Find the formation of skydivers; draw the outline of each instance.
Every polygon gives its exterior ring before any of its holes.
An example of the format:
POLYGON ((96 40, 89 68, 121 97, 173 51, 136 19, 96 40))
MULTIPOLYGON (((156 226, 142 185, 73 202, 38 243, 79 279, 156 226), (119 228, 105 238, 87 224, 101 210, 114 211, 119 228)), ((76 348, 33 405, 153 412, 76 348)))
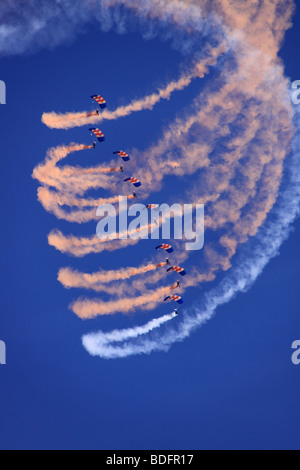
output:
MULTIPOLYGON (((98 95, 92 95, 91 99, 95 100, 99 106, 101 110, 108 107, 106 101, 102 96, 98 95)), ((103 132, 97 128, 90 128, 89 130, 96 138, 99 142, 103 142, 105 139, 103 132)), ((174 301, 179 304, 183 304, 183 300, 181 296, 174 294, 167 296, 164 300, 164 302, 174 301)), ((132 177, 125 178, 122 182, 127 182, 132 184, 132 185, 137 188, 143 185, 136 177, 130 176, 132 177)), ((186 276, 186 271, 180 266, 170 266, 167 270, 167 272, 176 272, 182 276, 186 276)), ((124 162, 128 162, 130 160, 130 156, 123 150, 113 151, 113 155, 118 155, 124 162)), ((161 249, 171 254, 174 250, 172 246, 168 244, 164 243, 156 247, 156 251, 161 249)), ((168 258, 166 258, 165 262, 160 263, 156 266, 158 267, 170 265, 170 262, 168 258)), ((180 287, 180 281, 177 280, 175 284, 170 287, 170 290, 176 289, 180 287)), ((145 207, 148 209, 154 209, 159 206, 156 204, 149 204, 145 207)), ((132 199, 138 197, 134 191, 131 196, 128 196, 132 199)), ((119 166, 119 171, 123 172, 123 166, 119 166)), ((174 308, 174 313, 178 316, 178 310, 174 308)), ((97 109, 95 114, 99 115, 101 111, 97 109)), ((97 143, 95 140, 92 147, 95 148, 97 143)))

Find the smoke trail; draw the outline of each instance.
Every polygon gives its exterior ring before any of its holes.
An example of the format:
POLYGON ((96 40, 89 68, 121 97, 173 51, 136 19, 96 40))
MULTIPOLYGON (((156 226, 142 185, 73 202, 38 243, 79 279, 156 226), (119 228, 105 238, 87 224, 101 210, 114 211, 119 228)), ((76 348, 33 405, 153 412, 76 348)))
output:
POLYGON ((130 245, 135 245, 139 240, 132 239, 130 238, 122 240, 115 239, 115 240, 109 241, 100 240, 96 235, 90 238, 84 237, 79 238, 72 235, 66 236, 59 230, 52 230, 48 236, 48 243, 55 248, 63 253, 64 253, 78 257, 82 257, 88 254, 95 253, 100 253, 104 251, 112 251, 124 248, 130 245))
POLYGON ((159 92, 145 97, 139 100, 134 100, 129 105, 120 107, 113 111, 105 110, 98 115, 88 115, 91 114, 87 111, 83 112, 59 114, 54 112, 44 113, 42 117, 42 122, 50 128, 61 129, 68 129, 90 124, 98 124, 103 121, 108 120, 114 120, 128 116, 134 112, 138 112, 144 110, 152 110, 157 103, 162 99, 169 99, 172 92, 184 89, 189 85, 194 77, 190 74, 176 82, 172 82, 167 85, 165 89, 159 90, 159 92))
POLYGON ((214 41, 221 35, 221 22, 212 14, 207 13, 205 18, 200 8, 194 5, 184 8, 184 2, 174 2, 173 6, 166 2, 167 9, 161 2, 160 9, 156 7, 149 16, 149 7, 153 2, 141 2, 140 12, 148 10, 148 14, 137 16, 129 2, 111 2, 107 0, 61 0, 53 2, 53 0, 9 0, 0 4, 0 55, 4 56, 36 51, 42 48, 52 49, 65 42, 69 42, 84 30, 84 26, 97 20, 103 33, 113 29, 116 33, 123 34, 127 31, 139 31, 146 40, 158 36, 164 40, 171 41, 171 45, 185 54, 193 52, 200 39, 208 35, 215 35, 214 41), (166 21, 179 24, 176 30, 166 29, 166 21), (169 17, 160 18, 161 11, 167 10, 171 11, 169 17), (191 31, 187 31, 190 27, 191 31))
POLYGON ((218 57, 225 52, 229 48, 223 44, 209 52, 210 57, 202 60, 194 66, 192 72, 187 73, 178 80, 169 82, 165 87, 158 90, 158 92, 144 97, 138 100, 134 100, 127 105, 119 107, 115 111, 103 110, 100 115, 86 111, 74 113, 64 113, 66 114, 52 112, 43 114, 42 119, 43 123, 50 128, 61 129, 68 129, 85 125, 99 124, 101 122, 107 120, 115 120, 121 118, 126 117, 135 112, 139 112, 143 110, 152 110, 162 99, 169 100, 172 94, 176 91, 182 90, 190 85, 193 79, 198 78, 204 78, 205 74, 209 71, 208 67, 216 64, 218 57))
POLYGON ((80 299, 71 303, 69 307, 80 319, 90 319, 100 315, 107 315, 116 314, 117 312, 126 313, 140 307, 147 309, 153 308, 153 305, 162 301, 165 295, 169 294, 174 289, 174 285, 157 288, 156 290, 149 291, 142 295, 133 297, 127 297, 125 296, 120 299, 104 302, 103 300, 95 299, 80 299))
POLYGON ((72 143, 49 149, 45 161, 35 167, 32 174, 33 178, 38 180, 42 185, 55 188, 59 192, 63 194, 67 194, 79 196, 83 195, 87 190, 100 188, 107 189, 111 189, 111 179, 106 176, 106 170, 103 175, 104 166, 99 166, 91 168, 73 167, 67 165, 62 167, 56 165, 74 152, 85 150, 90 148, 90 146, 72 143))
POLYGON ((119 201, 119 197, 115 196, 107 198, 91 199, 80 198, 76 197, 71 192, 65 193, 52 191, 47 187, 43 187, 38 188, 38 199, 46 211, 55 215, 59 219, 65 220, 69 222, 84 223, 94 220, 98 220, 100 218, 96 216, 96 208, 101 205, 108 204, 114 204, 119 201), (69 211, 62 208, 63 206, 86 208, 92 208, 94 209, 75 210, 73 209, 69 211))
POLYGON ((104 358, 110 359, 118 357, 124 357, 130 355, 133 351, 131 345, 125 342, 139 337, 145 335, 176 317, 175 312, 152 320, 143 326, 121 330, 114 330, 108 333, 101 332, 93 333, 86 335, 82 337, 82 344, 91 355, 100 355, 104 358), (123 346, 115 346, 114 343, 121 343, 123 346))
POLYGON ((84 273, 80 273, 79 271, 68 268, 60 268, 58 275, 58 279, 65 288, 84 288, 98 291, 102 284, 106 284, 114 281, 127 280, 133 277, 150 272, 167 265, 167 262, 157 264, 151 263, 146 266, 122 268, 115 270, 108 271, 102 270, 92 274, 84 273))
POLYGON ((97 220, 96 213, 96 209, 99 205, 106 204, 116 204, 119 200, 119 196, 114 196, 106 198, 95 198, 97 199, 79 197, 89 190, 101 188, 108 189, 112 189, 112 176, 106 176, 113 173, 121 171, 120 167, 97 166, 92 168, 72 167, 68 166, 58 167, 57 164, 71 154, 71 153, 93 148, 93 146, 72 143, 72 144, 61 146, 48 150, 45 161, 37 166, 33 172, 32 177, 40 182, 42 186, 38 188, 38 200, 48 212, 52 213, 59 219, 63 219, 70 222, 83 223, 93 220, 97 220), (71 210, 65 210, 62 206, 68 206, 71 210), (56 189, 51 191, 50 187, 56 189), (74 209, 75 207, 83 210, 74 209))

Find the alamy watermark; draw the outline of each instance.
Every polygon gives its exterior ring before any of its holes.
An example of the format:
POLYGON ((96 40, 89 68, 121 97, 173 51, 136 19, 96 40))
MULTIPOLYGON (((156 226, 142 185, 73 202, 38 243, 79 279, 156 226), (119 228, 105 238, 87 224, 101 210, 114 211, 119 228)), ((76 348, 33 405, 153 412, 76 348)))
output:
POLYGON ((4 81, 0 80, 0 104, 6 104, 6 85, 4 81))
POLYGON ((204 243, 204 204, 174 204, 170 206, 167 204, 133 204, 128 209, 128 198, 125 196, 119 196, 119 202, 118 206, 110 204, 104 204, 98 207, 96 213, 101 219, 97 225, 96 233, 99 239, 104 240, 127 239, 159 239, 170 240, 171 237, 176 240, 186 240, 185 247, 187 251, 203 249, 204 243), (134 219, 129 221, 129 217, 134 219))
POLYGON ((5 365, 6 363, 6 347, 5 342, 0 340, 0 365, 5 365))
POLYGON ((295 350, 291 357, 293 365, 299 365, 300 363, 300 340, 295 340, 292 345, 292 349, 295 350))

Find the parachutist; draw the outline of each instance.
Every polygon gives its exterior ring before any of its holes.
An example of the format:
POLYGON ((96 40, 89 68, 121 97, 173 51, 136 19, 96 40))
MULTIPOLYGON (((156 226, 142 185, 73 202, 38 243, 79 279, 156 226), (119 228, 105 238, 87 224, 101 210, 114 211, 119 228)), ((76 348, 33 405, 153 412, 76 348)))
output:
POLYGON ((181 296, 177 295, 171 295, 167 297, 164 300, 164 302, 174 301, 180 304, 184 303, 183 302, 183 300, 181 296))
MULTIPOLYGON (((92 99, 96 101, 102 110, 103 109, 107 107, 107 105, 105 100, 102 96, 98 95, 92 95, 91 98, 92 99)), ((99 114, 99 110, 96 110, 97 114, 99 114)))
POLYGON ((186 271, 182 267, 178 266, 174 266, 169 268, 168 267, 167 272, 173 271, 181 275, 181 276, 185 276, 186 275, 186 271))
POLYGON ((129 155, 125 152, 121 150, 113 152, 114 155, 119 155, 122 159, 124 161, 129 161, 130 159, 129 155))
POLYGON ((157 245, 156 250, 163 249, 168 253, 172 253, 174 250, 171 245, 167 244, 163 244, 158 246, 157 245))
POLYGON ((122 181, 131 183, 136 187, 140 187, 142 185, 140 181, 136 178, 134 177, 130 177, 125 179, 122 181))
POLYGON ((99 142, 103 142, 105 139, 103 132, 97 128, 89 128, 89 130, 92 134, 90 135, 94 134, 99 142))

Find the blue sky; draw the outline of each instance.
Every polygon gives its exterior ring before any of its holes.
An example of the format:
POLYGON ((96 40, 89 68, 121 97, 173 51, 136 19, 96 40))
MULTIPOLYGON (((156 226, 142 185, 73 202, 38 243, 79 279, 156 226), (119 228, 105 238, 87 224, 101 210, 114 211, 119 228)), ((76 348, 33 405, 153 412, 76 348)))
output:
MULTIPOLYGON (((87 109, 90 105, 89 96, 97 91, 105 96, 111 109, 151 92, 157 86, 178 75, 181 54, 157 38, 145 42, 138 33, 119 35, 112 32, 103 33, 93 24, 74 41, 51 50, 42 49, 32 54, 0 58, 0 78, 7 84, 7 104, 0 107, 1 131, 1 208, 2 220, 1 243, 1 299, 0 338, 7 344, 7 365, 0 368, 0 449, 7 449, 91 449, 160 449, 299 448, 299 406, 298 393, 300 368, 291 363, 291 343, 300 337, 299 302, 299 246, 300 222, 296 222, 288 241, 284 243, 278 256, 271 261, 251 289, 217 310, 217 315, 183 342, 173 345, 169 352, 109 361, 92 357, 83 349, 80 339, 85 332, 127 328, 168 312, 169 308, 163 305, 155 310, 124 316, 103 317, 83 322, 68 309, 68 304, 79 295, 57 283, 58 267, 69 266, 91 272, 103 267, 110 269, 149 259, 156 243, 149 241, 138 247, 76 259, 63 255, 47 244, 47 235, 55 226, 66 233, 93 234, 95 224, 71 225, 45 212, 36 197, 37 183, 31 177, 33 169, 44 157, 49 147, 74 141, 90 143, 87 127, 65 131, 49 129, 40 122, 44 111, 65 111, 87 109)), ((160 136, 161 129, 188 104, 204 85, 197 79, 189 88, 174 95, 170 101, 162 102, 150 112, 145 111, 115 122, 105 122, 100 127, 105 131, 106 142, 93 153, 87 152, 72 156, 72 163, 92 165, 119 147, 145 149, 160 136)), ((287 76, 294 80, 299 79, 300 73, 296 47, 300 22, 300 15, 297 11, 281 52, 287 76)), ((194 288, 185 293, 187 308, 198 302, 204 290, 194 288)), ((169 186, 176 182, 171 178, 158 197, 167 199, 169 186)), ((193 262, 202 263, 202 253, 196 253, 193 262)))

